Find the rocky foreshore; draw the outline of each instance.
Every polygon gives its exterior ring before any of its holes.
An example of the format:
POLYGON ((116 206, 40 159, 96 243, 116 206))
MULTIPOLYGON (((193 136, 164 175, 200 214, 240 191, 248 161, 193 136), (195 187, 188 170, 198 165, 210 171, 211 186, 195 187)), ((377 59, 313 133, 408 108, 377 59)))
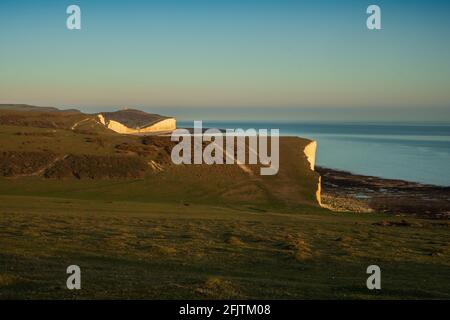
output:
POLYGON ((342 212, 356 212, 363 213, 374 212, 391 214, 401 216, 413 216, 425 218, 440 219, 450 219, 450 187, 443 187, 399 180, 387 179, 369 176, 358 175, 347 172, 320 167, 316 167, 316 171, 318 171, 322 177, 322 195, 321 199, 323 206, 335 211, 342 212))

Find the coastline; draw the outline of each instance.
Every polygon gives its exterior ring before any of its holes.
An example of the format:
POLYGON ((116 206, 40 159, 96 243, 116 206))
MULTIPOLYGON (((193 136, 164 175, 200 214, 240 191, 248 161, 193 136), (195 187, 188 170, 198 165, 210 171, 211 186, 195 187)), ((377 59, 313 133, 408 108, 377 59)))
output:
POLYGON ((446 187, 424 184, 402 180, 388 179, 370 176, 366 176, 344 171, 320 167, 316 167, 316 171, 322 176, 322 195, 321 199, 323 207, 338 212, 346 212, 367 213, 372 212, 390 214, 398 216, 412 216, 421 218, 436 219, 450 219, 450 187, 446 187))

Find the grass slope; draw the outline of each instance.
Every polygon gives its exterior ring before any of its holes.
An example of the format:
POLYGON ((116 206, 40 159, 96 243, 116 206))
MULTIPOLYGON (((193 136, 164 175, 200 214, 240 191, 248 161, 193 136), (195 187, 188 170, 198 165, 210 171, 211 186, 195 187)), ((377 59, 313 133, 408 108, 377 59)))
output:
POLYGON ((253 175, 243 171, 238 166, 172 165, 170 161, 170 144, 165 139, 125 136, 112 133, 81 113, 60 114, 30 110, 25 114, 9 110, 0 112, 0 168, 3 175, 0 179, 0 299, 106 298, 169 299, 177 298, 212 299, 237 298, 396 298, 450 298, 450 236, 448 223, 413 219, 403 222, 398 218, 374 214, 361 215, 334 214, 317 206, 314 196, 317 185, 317 174, 311 171, 303 153, 307 140, 296 138, 282 138, 280 145, 280 171, 276 177, 259 177, 258 166, 250 166, 253 175), (377 263, 382 269, 382 291, 374 292, 366 290, 366 267, 377 263), (76 264, 82 268, 82 290, 74 292, 65 289, 67 265, 76 264), (128 171, 126 159, 148 163, 146 174, 135 178, 119 179, 110 173, 128 171))
POLYGON ((317 208, 306 208, 289 214, 272 211, 263 213, 252 210, 210 205, 194 205, 70 199, 36 197, 0 196, 0 298, 43 299, 58 298, 108 298, 167 299, 180 298, 198 299, 249 298, 285 298, 289 299, 330 298, 401 299, 410 298, 450 298, 449 226, 441 222, 425 221, 409 224, 393 224, 379 223, 386 220, 395 221, 399 219, 376 215, 332 214, 317 208), (82 267, 82 290, 74 292, 65 289, 66 269, 71 263, 82 267), (373 263, 382 268, 382 290, 377 292, 367 290, 365 268, 373 263))

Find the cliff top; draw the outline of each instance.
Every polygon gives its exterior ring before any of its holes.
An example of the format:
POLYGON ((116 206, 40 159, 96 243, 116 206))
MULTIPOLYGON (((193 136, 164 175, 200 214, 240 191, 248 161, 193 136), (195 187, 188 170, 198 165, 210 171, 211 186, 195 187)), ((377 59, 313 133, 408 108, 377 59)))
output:
POLYGON ((63 110, 53 107, 45 107, 35 106, 24 104, 0 104, 0 110, 15 111, 27 111, 48 112, 67 112, 80 113, 80 111, 76 109, 71 109, 63 110))
POLYGON ((135 129, 144 128, 165 119, 170 119, 171 117, 162 116, 158 114, 152 114, 142 111, 134 109, 128 109, 112 112, 107 112, 99 113, 104 117, 107 122, 111 120, 119 122, 127 127, 135 129))

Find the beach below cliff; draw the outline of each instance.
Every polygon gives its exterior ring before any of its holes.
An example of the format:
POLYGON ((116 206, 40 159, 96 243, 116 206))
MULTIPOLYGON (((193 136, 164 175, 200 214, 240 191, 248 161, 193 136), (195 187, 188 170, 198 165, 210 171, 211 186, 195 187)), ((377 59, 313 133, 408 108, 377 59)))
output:
POLYGON ((322 191, 321 200, 323 206, 334 211, 343 212, 372 213, 370 212, 390 214, 398 216, 413 216, 422 218, 443 219, 450 219, 450 187, 444 187, 399 180, 360 175, 342 171, 320 167, 316 167, 316 171, 319 172, 322 178, 322 191))

